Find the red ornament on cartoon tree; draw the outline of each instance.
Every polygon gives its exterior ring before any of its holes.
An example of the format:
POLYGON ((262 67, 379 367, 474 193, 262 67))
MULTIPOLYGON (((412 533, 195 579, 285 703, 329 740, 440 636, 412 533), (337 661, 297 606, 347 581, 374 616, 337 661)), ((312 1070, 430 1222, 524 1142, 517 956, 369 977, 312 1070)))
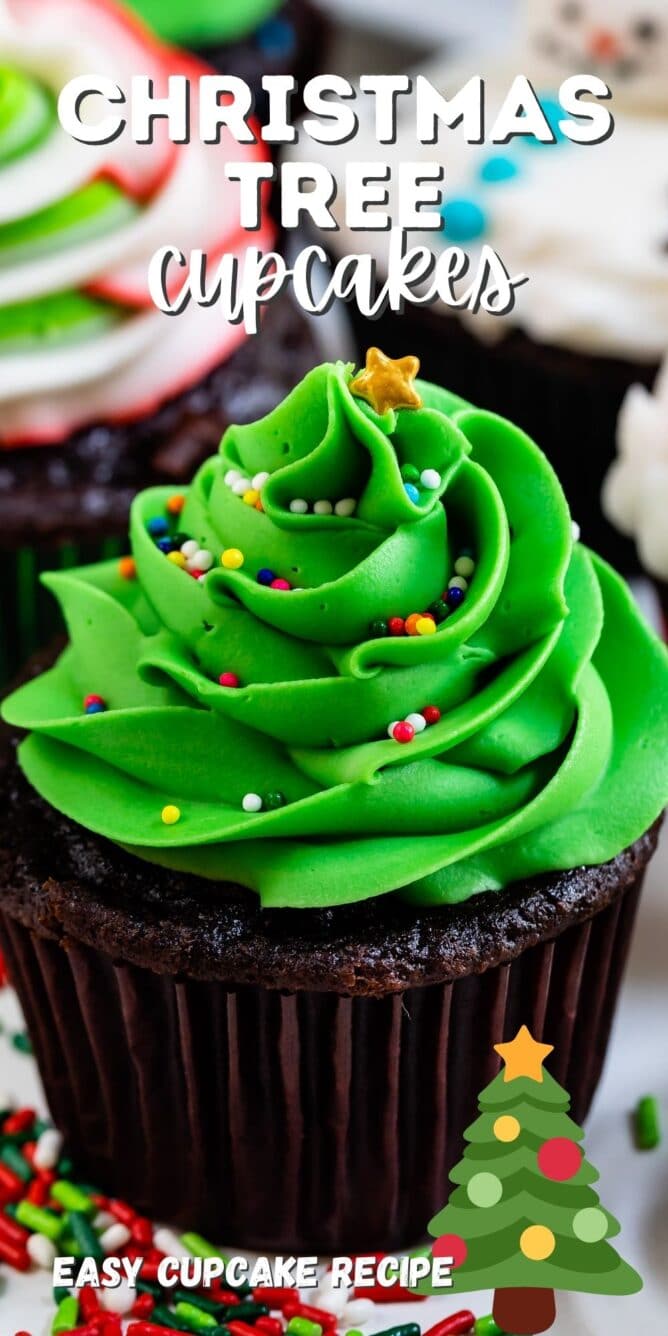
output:
MULTIPOLYGON (((582 1130, 568 1117, 569 1096, 542 1067, 552 1047, 535 1041, 525 1026, 512 1042, 495 1046, 506 1066, 480 1095, 480 1116, 467 1130, 465 1155, 450 1175, 455 1188, 446 1207, 428 1226, 436 1241, 431 1252, 437 1257, 452 1257, 453 1293, 495 1288, 493 1315, 501 1330, 520 1336, 534 1336, 551 1328, 556 1318, 555 1289, 622 1295, 636 1293, 642 1281, 606 1241, 620 1231, 616 1221, 602 1208, 592 1184, 599 1178, 581 1150, 582 1130)), ((431 1292, 428 1281, 417 1288, 424 1294, 431 1292)))

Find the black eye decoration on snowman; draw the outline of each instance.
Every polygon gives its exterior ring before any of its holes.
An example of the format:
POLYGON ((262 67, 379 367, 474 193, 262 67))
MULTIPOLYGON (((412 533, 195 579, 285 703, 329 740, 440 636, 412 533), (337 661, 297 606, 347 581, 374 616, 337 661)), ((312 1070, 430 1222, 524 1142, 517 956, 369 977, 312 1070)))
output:
POLYGON ((560 6, 560 17, 566 22, 570 23, 578 21, 582 16, 582 6, 574 0, 568 0, 560 6))
POLYGON ((635 22, 632 28, 633 36, 642 42, 647 43, 655 41, 659 35, 659 26, 657 22, 650 18, 644 18, 635 22))

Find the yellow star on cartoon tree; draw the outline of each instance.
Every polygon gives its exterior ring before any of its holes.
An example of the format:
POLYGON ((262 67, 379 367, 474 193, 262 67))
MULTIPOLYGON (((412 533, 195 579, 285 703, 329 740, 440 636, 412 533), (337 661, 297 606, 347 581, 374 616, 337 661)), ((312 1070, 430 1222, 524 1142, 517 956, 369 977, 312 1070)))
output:
POLYGON ((365 369, 356 376, 349 386, 350 392, 368 402, 377 414, 382 415, 390 409, 405 408, 421 408, 422 400, 413 383, 421 367, 419 360, 415 355, 392 360, 379 349, 372 346, 367 352, 365 369))
POLYGON ((543 1083, 543 1074, 542 1065, 547 1056, 554 1050, 552 1045, 542 1044, 534 1040, 528 1028, 524 1024, 518 1032, 514 1040, 508 1043, 495 1045, 495 1050, 505 1062, 504 1082, 509 1082, 521 1077, 526 1077, 539 1083, 543 1083))

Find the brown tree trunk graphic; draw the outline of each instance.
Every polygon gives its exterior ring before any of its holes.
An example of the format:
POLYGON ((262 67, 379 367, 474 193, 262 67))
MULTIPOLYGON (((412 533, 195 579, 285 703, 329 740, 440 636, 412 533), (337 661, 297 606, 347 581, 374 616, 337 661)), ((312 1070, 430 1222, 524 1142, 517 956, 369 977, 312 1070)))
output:
POLYGON ((552 1327, 556 1317, 556 1311, 554 1291, 549 1289, 535 1288, 523 1288, 521 1289, 499 1289, 495 1292, 493 1310, 494 1319, 502 1331, 511 1333, 515 1336, 536 1336, 552 1327))

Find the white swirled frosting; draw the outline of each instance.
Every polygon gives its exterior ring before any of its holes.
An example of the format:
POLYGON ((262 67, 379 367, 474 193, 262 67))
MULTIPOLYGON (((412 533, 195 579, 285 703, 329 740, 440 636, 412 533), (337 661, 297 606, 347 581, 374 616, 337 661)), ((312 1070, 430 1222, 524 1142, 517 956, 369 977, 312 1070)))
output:
MULTIPOLYGON (((438 251, 448 244, 462 244, 475 267, 483 241, 496 250, 511 274, 527 273, 530 280, 518 290, 515 310, 501 318, 482 313, 460 315, 478 337, 493 340, 517 326, 537 341, 583 352, 619 356, 640 362, 658 361, 668 344, 668 6, 665 0, 651 0, 644 7, 629 0, 586 0, 566 6, 551 0, 529 0, 530 18, 516 47, 504 58, 493 57, 463 68, 445 58, 420 70, 445 96, 452 96, 473 75, 485 76, 487 133, 517 73, 528 75, 554 123, 556 91, 565 78, 584 71, 601 75, 611 86, 615 131, 606 142, 585 147, 560 138, 556 144, 541 146, 518 140, 503 146, 466 144, 461 128, 441 129, 439 145, 420 146, 416 140, 414 98, 399 96, 397 143, 378 145, 374 132, 373 107, 370 98, 358 97, 361 131, 353 143, 355 160, 390 163, 395 183, 400 161, 437 160, 445 165, 445 231, 411 231, 408 242, 438 251)), ((332 206, 340 231, 323 234, 326 243, 341 253, 371 252, 384 276, 387 270, 388 233, 350 230, 345 224, 345 162, 351 155, 351 144, 321 150, 324 160, 339 182, 339 193, 332 206)), ((305 159, 314 156, 313 147, 303 135, 296 152, 305 159)), ((389 212, 397 218, 396 189, 390 188, 389 212)))
POLYGON ((604 511, 610 520, 625 534, 635 540, 641 560, 648 570, 660 579, 668 580, 668 358, 665 359, 652 393, 640 384, 632 386, 625 399, 618 419, 617 454, 605 480, 602 497, 604 511))
MULTIPOLYGON (((213 256, 243 251, 247 241, 239 225, 239 186, 225 178, 225 163, 265 152, 253 145, 240 146, 223 130, 219 145, 204 146, 194 129, 189 145, 171 145, 163 121, 156 122, 154 143, 137 146, 127 132, 101 148, 77 143, 61 129, 54 109, 58 92, 69 79, 81 74, 107 75, 126 89, 133 73, 151 76, 157 97, 166 92, 168 74, 207 72, 190 58, 157 42, 133 17, 109 0, 0 0, 0 445, 60 441, 88 422, 130 419, 154 411, 162 402, 193 384, 234 350, 245 336, 243 326, 226 324, 218 307, 191 307, 176 320, 155 310, 147 286, 148 263, 156 249, 171 242, 185 252, 199 247, 213 256)), ((272 228, 269 222, 253 237, 259 246, 271 246, 272 228)), ((86 99, 94 116, 108 113, 99 99, 86 99)))

